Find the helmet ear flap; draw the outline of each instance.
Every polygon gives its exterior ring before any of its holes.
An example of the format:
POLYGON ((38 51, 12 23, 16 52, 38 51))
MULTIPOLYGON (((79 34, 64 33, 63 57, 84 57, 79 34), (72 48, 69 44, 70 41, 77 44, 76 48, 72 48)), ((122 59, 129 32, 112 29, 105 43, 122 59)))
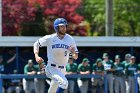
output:
POLYGON ((58 33, 59 27, 60 26, 56 26, 55 28, 58 33))

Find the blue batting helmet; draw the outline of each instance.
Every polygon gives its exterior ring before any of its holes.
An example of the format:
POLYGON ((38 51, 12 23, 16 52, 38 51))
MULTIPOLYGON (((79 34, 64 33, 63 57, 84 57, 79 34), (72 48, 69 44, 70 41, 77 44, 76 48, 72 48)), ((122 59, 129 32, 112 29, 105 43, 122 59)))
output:
POLYGON ((58 29, 58 26, 62 25, 66 25, 67 27, 68 24, 66 20, 67 19, 61 18, 57 18, 54 22, 54 29, 57 33, 58 29))

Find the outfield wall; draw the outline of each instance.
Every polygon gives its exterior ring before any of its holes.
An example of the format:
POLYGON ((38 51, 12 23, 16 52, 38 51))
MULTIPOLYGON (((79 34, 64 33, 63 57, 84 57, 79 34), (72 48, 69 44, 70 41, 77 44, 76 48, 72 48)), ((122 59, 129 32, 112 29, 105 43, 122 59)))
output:
MULTIPOLYGON (((107 46, 114 47, 126 47, 124 46, 131 47, 139 47, 140 45, 140 37, 76 37, 75 35, 74 39, 76 40, 77 46, 82 47, 95 47, 93 46, 99 47, 97 46, 103 47, 107 46)), ((2 36, 4 37, 0 37, 0 47, 4 46, 5 47, 10 47, 14 46, 13 47, 17 46, 28 47, 33 46, 33 43, 39 38, 41 37, 30 37, 10 36, 9 37, 5 36, 6 37, 2 36)))

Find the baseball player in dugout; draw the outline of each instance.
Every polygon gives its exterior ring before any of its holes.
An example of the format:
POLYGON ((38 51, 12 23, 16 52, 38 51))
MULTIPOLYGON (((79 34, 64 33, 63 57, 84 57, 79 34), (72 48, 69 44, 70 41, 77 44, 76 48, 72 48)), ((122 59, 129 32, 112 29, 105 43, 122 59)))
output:
POLYGON ((125 69, 126 68, 125 74, 126 73, 127 78, 128 82, 128 92, 126 93, 135 93, 135 80, 134 76, 137 72, 137 67, 138 69, 136 62, 135 64, 136 60, 135 56, 131 56, 130 61, 130 63, 126 65, 125 69))
MULTIPOLYGON (((89 75, 90 73, 91 67, 89 63, 90 62, 88 58, 83 58, 82 62, 78 65, 78 69, 77 69, 79 74, 84 75, 89 75)), ((81 93, 87 93, 88 91, 89 79, 87 78, 78 78, 77 82, 81 93)))
POLYGON ((114 79, 113 74, 115 70, 114 67, 114 63, 113 62, 109 57, 108 53, 103 53, 103 61, 104 69, 106 74, 108 86, 109 93, 114 93, 113 86, 114 79))
MULTIPOLYGON (((104 83, 103 77, 99 78, 93 78, 91 79, 93 88, 92 89, 92 93, 97 93, 97 89, 98 91, 98 93, 104 93, 103 85, 104 83)), ((104 67, 102 63, 102 59, 100 58, 96 59, 96 61, 94 65, 93 63, 92 70, 92 74, 97 75, 104 76, 104 67)))
MULTIPOLYGON (((77 66, 78 68, 77 63, 74 62, 74 60, 70 54, 70 57, 68 61, 68 64, 66 66, 66 75, 72 75, 77 74, 77 66)), ((64 93, 74 93, 75 83, 77 79, 75 78, 68 78, 68 84, 69 82, 68 89, 65 90, 64 93)))
POLYGON ((68 24, 66 20, 63 18, 57 18, 54 22, 54 29, 56 33, 49 35, 47 35, 37 40, 34 44, 34 52, 36 61, 40 64, 44 61, 42 57, 39 56, 39 47, 46 46, 47 48, 47 54, 48 60, 47 64, 45 68, 45 72, 48 78, 49 77, 51 79, 51 83, 49 89, 48 88, 48 93, 63 93, 66 88, 67 90, 68 85, 68 81, 65 76, 66 70, 66 68, 65 68, 69 58, 69 54, 71 53, 73 58, 76 59, 78 58, 78 50, 74 39, 73 38, 73 37, 66 33, 67 28, 68 24))
POLYGON ((115 66, 114 76, 115 80, 114 78, 114 87, 115 93, 126 93, 125 85, 124 74, 125 66, 121 63, 120 59, 121 61, 120 56, 121 55, 116 55, 115 57, 114 68, 115 66))

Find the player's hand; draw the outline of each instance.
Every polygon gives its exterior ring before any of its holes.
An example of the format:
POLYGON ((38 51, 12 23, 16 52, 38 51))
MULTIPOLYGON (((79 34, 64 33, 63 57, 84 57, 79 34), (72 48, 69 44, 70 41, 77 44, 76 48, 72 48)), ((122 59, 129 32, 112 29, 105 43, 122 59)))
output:
POLYGON ((39 65, 40 69, 43 70, 45 69, 46 65, 42 63, 40 64, 39 65))
POLYGON ((69 49, 72 54, 75 54, 75 48, 71 46, 70 45, 69 49))
POLYGON ((44 62, 43 58, 42 58, 38 56, 39 57, 35 57, 37 63, 41 63, 44 62))

